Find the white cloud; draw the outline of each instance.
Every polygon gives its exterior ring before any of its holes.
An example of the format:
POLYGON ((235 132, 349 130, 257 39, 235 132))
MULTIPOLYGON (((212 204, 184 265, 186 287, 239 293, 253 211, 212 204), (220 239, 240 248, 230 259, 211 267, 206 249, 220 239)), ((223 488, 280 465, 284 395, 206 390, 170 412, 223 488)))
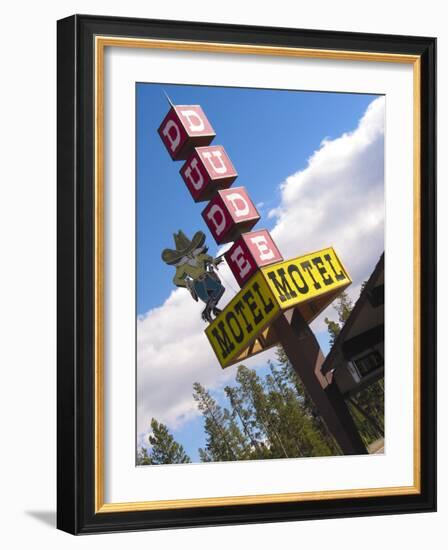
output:
MULTIPOLYGON (((325 139, 318 150, 311 156, 305 169, 290 176, 281 185, 281 201, 279 206, 270 212, 270 217, 275 219, 275 226, 271 233, 284 257, 289 258, 326 247, 333 246, 351 275, 353 283, 348 293, 356 300, 362 282, 369 277, 384 248, 384 118, 385 100, 381 97, 374 100, 369 106, 356 129, 333 140, 325 139)), ((313 330, 319 331, 324 329, 321 317, 313 323, 313 330)), ((331 314, 331 307, 324 314, 331 314)))
MULTIPOLYGON (((161 307, 155 308, 139 318, 137 324, 137 431, 139 442, 147 442, 150 421, 152 417, 166 424, 172 429, 180 426, 198 414, 192 395, 192 384, 197 381, 209 388, 222 389, 234 375, 234 368, 221 369, 204 332, 207 325, 201 320, 201 312, 204 306, 202 302, 195 302, 186 289, 175 289, 161 307)), ((234 297, 239 287, 227 265, 220 264, 219 273, 227 289, 219 305, 222 307, 234 297)), ((266 354, 245 362, 249 367, 266 360, 266 354)))
MULTIPOLYGON (((281 185, 281 203, 270 215, 276 222, 271 233, 285 259, 330 246, 334 247, 354 280, 350 294, 356 299, 361 284, 370 274, 383 249, 384 203, 383 188, 384 158, 384 98, 378 98, 371 103, 356 129, 333 140, 325 139, 310 159, 305 169, 290 176, 281 185)), ((152 310, 138 320, 137 327, 138 402, 137 429, 140 441, 148 430, 151 417, 155 417, 172 428, 178 427, 198 413, 191 395, 193 382, 198 381, 210 388, 221 389, 234 374, 234 369, 221 370, 204 334, 205 325, 199 315, 204 304, 194 302, 185 289, 175 289, 161 307, 152 310)), ((220 267, 224 284, 229 287, 219 306, 232 298, 238 286, 228 267, 220 267)), ((253 358, 247 365, 266 363, 266 353, 253 358)), ((315 331, 325 330, 321 318, 312 324, 315 331)), ((329 307, 325 315, 332 312, 329 307)))
POLYGON ((149 423, 152 416, 174 428, 191 418, 196 412, 192 396, 192 382, 199 381, 207 386, 216 386, 223 373, 216 367, 212 349, 207 343, 204 333, 205 324, 200 317, 201 308, 184 289, 175 289, 162 306, 154 309, 138 320, 137 327, 138 424, 137 431, 141 433, 149 428, 149 423))

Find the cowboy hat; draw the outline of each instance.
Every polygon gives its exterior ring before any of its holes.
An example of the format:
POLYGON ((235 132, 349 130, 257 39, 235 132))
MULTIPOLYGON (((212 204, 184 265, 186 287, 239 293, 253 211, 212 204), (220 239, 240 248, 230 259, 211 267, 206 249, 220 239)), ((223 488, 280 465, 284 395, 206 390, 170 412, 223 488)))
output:
POLYGON ((204 244, 206 237, 202 231, 197 231, 194 235, 192 240, 190 241, 183 231, 179 230, 178 233, 173 234, 176 249, 163 249, 161 256, 163 261, 170 265, 175 264, 178 260, 187 255, 204 244))

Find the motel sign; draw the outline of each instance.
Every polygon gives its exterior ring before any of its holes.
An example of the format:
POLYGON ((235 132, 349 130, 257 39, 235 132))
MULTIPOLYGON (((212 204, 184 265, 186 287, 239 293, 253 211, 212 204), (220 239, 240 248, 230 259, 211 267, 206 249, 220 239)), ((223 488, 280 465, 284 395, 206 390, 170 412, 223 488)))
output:
MULTIPOLYGON (((295 307, 299 309, 303 318, 309 323, 344 289, 352 282, 332 247, 319 252, 263 267, 257 272, 227 306, 223 312, 206 328, 205 332, 222 367, 227 367, 246 358, 245 351, 251 342, 262 339, 265 329, 283 312, 295 307)), ((267 348, 259 343, 258 347, 254 347, 253 354, 267 348)), ((270 340, 269 347, 280 342, 270 340)))
POLYGON ((180 170, 180 175, 195 202, 208 202, 202 212, 202 217, 217 244, 233 243, 224 257, 241 289, 238 293, 205 329, 205 333, 222 368, 228 367, 278 344, 282 345, 293 367, 302 381, 328 427, 345 454, 365 454, 366 450, 338 388, 319 372, 324 358, 316 339, 308 325, 321 312, 351 283, 350 276, 332 247, 285 261, 268 230, 255 228, 260 216, 245 187, 232 187, 238 175, 223 145, 212 144, 217 134, 199 105, 173 105, 170 101, 171 108, 157 131, 172 159, 184 162, 180 170))

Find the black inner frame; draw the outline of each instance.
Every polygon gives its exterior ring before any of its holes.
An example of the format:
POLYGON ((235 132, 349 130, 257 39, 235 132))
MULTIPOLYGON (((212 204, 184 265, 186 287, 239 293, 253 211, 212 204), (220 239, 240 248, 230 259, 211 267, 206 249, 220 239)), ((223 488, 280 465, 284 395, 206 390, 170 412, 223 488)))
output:
POLYGON ((57 474, 57 528, 74 534, 149 529, 379 515, 431 511, 436 509, 436 166, 436 90, 436 42, 435 38, 231 25, 76 15, 58 22, 57 133, 58 222, 58 268, 57 313, 58 317, 57 430, 58 441, 57 474), (417 55, 421 56, 421 317, 421 494, 312 501, 221 506, 149 511, 94 513, 94 151, 94 35, 215 42, 417 55))

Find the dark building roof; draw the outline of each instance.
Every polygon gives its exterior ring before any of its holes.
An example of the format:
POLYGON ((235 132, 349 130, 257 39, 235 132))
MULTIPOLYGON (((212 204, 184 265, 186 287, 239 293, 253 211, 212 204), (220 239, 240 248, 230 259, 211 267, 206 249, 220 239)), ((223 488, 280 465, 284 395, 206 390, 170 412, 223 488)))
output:
POLYGON ((384 252, 362 291, 351 313, 337 337, 321 368, 322 373, 326 374, 335 368, 342 361, 346 361, 375 343, 384 339, 384 252))

